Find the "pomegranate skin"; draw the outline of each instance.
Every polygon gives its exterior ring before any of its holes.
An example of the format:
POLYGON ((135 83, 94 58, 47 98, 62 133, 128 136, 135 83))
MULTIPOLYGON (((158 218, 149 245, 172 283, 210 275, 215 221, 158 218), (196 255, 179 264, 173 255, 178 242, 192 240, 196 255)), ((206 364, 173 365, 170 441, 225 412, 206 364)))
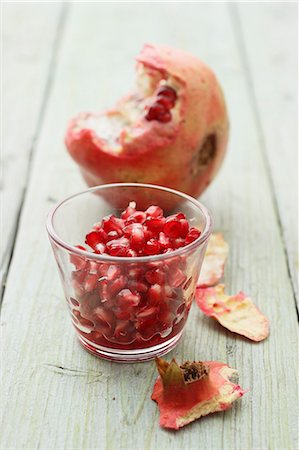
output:
POLYGON ((221 88, 213 72, 197 58, 183 51, 163 46, 157 46, 146 44, 137 59, 138 65, 142 65, 148 73, 158 74, 159 79, 176 86, 177 90, 177 117, 166 123, 154 120, 146 121, 146 110, 133 125, 134 130, 129 137, 121 132, 118 140, 122 149, 117 152, 111 151, 107 143, 90 124, 104 116, 108 118, 118 113, 120 106, 132 96, 125 97, 114 109, 102 114, 82 113, 71 121, 68 127, 65 140, 67 148, 71 156, 79 165, 83 176, 89 186, 118 182, 134 182, 156 184, 172 188, 186 193, 197 198, 214 178, 223 160, 227 146, 229 125, 225 102, 221 88))

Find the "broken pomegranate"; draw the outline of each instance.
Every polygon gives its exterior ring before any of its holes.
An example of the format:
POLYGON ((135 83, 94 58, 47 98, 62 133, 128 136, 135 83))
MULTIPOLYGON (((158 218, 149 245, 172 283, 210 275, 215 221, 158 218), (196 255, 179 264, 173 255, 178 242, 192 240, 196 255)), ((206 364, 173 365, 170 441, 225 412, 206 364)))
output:
MULTIPOLYGON (((124 98, 112 109, 104 113, 82 113, 70 122, 65 140, 69 153, 79 165, 83 176, 90 186, 114 182, 132 182, 156 184, 170 187, 197 197, 210 183, 221 165, 226 150, 228 135, 228 119, 223 94, 214 73, 197 58, 183 51, 162 46, 145 45, 137 59, 137 86, 134 92, 124 98)), ((140 191, 138 200, 141 205, 142 194, 140 191)))
POLYGON ((179 366, 174 359, 169 363, 161 358, 156 358, 156 364, 160 377, 156 380, 151 398, 157 402, 160 412, 160 426, 165 428, 178 429, 201 417, 215 412, 227 410, 235 400, 244 395, 245 391, 231 380, 236 377, 237 371, 231 368, 227 365, 217 361, 193 362, 186 361, 183 365, 179 366))
POLYGON ((208 316, 214 318, 223 326, 233 332, 237 333, 257 342, 266 338, 269 333, 269 321, 258 309, 253 303, 251 299, 241 292, 234 296, 229 296, 224 293, 224 285, 220 284, 213 288, 199 289, 196 290, 196 302, 200 309, 208 316))
POLYGON ((117 217, 111 214, 95 224, 85 237, 86 247, 78 246, 80 250, 87 251, 104 256, 114 257, 114 260, 92 260, 87 257, 71 255, 70 260, 74 268, 72 272, 72 280, 74 292, 70 302, 75 325, 80 335, 90 342, 99 346, 123 349, 134 349, 154 346, 177 335, 182 329, 186 321, 193 297, 199 270, 194 250, 178 256, 172 256, 172 252, 193 242, 200 237, 201 233, 197 228, 191 227, 185 215, 181 212, 165 217, 162 209, 154 205, 143 211, 136 210, 136 203, 132 201, 124 211, 117 217), (164 255, 163 260, 146 259, 139 263, 135 258, 164 255))
POLYGON ((213 233, 210 237, 203 262, 197 286, 203 288, 216 285, 220 281, 223 276, 224 271, 224 267, 228 254, 229 249, 228 245, 224 239, 222 233, 213 233))

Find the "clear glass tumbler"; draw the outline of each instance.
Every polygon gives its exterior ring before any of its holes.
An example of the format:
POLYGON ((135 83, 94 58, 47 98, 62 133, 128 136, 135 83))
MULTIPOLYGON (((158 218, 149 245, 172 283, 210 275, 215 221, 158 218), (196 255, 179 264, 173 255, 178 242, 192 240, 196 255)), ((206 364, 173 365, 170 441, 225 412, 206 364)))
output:
POLYGON ((211 218, 206 208, 196 200, 189 196, 174 190, 158 186, 131 183, 127 184, 119 183, 99 186, 74 195, 61 202, 50 212, 47 222, 47 229, 60 274, 71 317, 80 342, 86 350, 97 356, 120 362, 135 362, 148 360, 166 353, 176 345, 182 334, 195 293, 196 285, 209 236, 211 232, 211 218), (136 201, 138 209, 144 209, 151 205, 162 206, 166 214, 181 212, 185 214, 191 226, 198 228, 201 232, 200 237, 190 244, 169 253, 150 256, 134 257, 115 257, 87 252, 75 246, 84 243, 85 236, 96 222, 111 213, 119 217, 121 213, 131 201, 136 201), (128 306, 123 297, 123 292, 139 296, 139 303, 128 306), (162 277, 149 283, 147 273, 158 268, 162 277))

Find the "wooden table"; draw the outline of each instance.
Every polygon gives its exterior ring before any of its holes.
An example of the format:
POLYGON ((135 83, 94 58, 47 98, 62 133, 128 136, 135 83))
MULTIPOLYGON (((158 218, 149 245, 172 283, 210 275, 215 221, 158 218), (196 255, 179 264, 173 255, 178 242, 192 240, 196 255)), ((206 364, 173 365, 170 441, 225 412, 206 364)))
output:
POLYGON ((3 162, 2 273, 2 396, 3 418, 0 449, 128 449, 132 450, 211 449, 243 450, 250 449, 297 449, 296 391, 297 353, 296 276, 297 224, 296 180, 296 4, 288 3, 197 3, 147 3, 81 3, 67 4, 41 3, 4 3, 3 100, 3 162), (110 105, 133 85, 135 56, 145 41, 182 47, 199 56, 214 68, 224 88, 231 119, 231 134, 227 158, 219 176, 202 198, 213 212, 216 229, 223 232, 230 246, 230 255, 225 273, 226 288, 232 293, 242 290, 249 293, 271 322, 271 335, 265 342, 254 344, 220 328, 194 307, 183 340, 170 355, 181 361, 188 359, 221 360, 239 370, 241 386, 251 390, 227 412, 215 414, 196 422, 176 433, 162 430, 158 425, 158 410, 150 395, 156 375, 154 364, 119 365, 100 360, 86 353, 77 343, 67 312, 57 271, 45 230, 45 217, 53 203, 85 187, 76 166, 66 153, 63 140, 68 119, 81 110, 99 110, 110 105))

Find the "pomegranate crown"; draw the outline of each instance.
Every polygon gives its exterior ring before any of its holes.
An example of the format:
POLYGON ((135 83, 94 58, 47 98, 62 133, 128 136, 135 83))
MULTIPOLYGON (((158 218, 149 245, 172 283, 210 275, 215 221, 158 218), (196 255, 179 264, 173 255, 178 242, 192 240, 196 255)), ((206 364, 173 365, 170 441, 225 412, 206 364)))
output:
POLYGON ((175 359, 172 359, 170 363, 160 358, 156 358, 156 365, 161 378, 163 383, 164 388, 173 385, 185 386, 186 385, 203 379, 207 377, 209 373, 209 369, 202 361, 196 362, 187 361, 180 366, 177 363, 175 359))

